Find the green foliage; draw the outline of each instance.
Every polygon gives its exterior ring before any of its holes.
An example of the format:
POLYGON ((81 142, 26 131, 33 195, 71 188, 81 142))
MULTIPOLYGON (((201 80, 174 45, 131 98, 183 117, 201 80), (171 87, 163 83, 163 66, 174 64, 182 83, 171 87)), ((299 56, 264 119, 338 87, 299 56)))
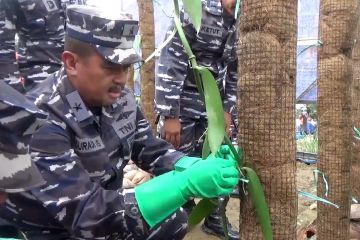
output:
POLYGON ((196 66, 193 70, 198 72, 204 93, 207 117, 208 117, 208 128, 207 135, 210 148, 212 153, 216 153, 223 141, 225 134, 225 129, 224 112, 221 98, 219 90, 213 75, 207 68, 196 66))
POLYGON ((189 17, 191 22, 194 26, 197 32, 199 32, 201 26, 202 12, 202 5, 201 0, 183 0, 183 2, 184 8, 189 17))
POLYGON ((250 168, 246 167, 241 168, 245 173, 246 178, 250 181, 247 185, 248 192, 254 207, 256 211, 257 215, 263 234, 265 240, 269 240, 273 239, 272 229, 271 224, 269 213, 269 210, 267 204, 265 200, 265 197, 260 180, 255 172, 255 171, 250 168))
POLYGON ((313 134, 315 135, 305 135, 305 137, 301 139, 297 140, 297 151, 301 152, 316 153, 314 154, 318 153, 318 138, 317 134, 313 134))
POLYGON ((318 118, 317 109, 317 104, 307 104, 307 111, 310 117, 314 119, 317 119, 318 118))
POLYGON ((210 214, 217 205, 215 201, 210 199, 202 199, 196 206, 196 207, 190 214, 188 222, 190 229, 199 224, 204 218, 210 214))

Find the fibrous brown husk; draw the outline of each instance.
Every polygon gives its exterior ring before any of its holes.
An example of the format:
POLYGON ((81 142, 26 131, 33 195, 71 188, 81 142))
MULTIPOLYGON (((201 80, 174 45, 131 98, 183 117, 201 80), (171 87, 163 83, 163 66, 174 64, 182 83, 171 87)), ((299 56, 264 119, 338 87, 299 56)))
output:
MULTIPOLYGON (((141 67, 141 106, 146 118, 149 122, 154 133, 156 133, 156 129, 154 107, 155 81, 155 60, 152 59, 141 67)), ((140 31, 142 34, 142 39, 141 43, 142 47, 142 54, 145 59, 155 50, 154 20, 154 16, 153 1, 145 1, 139 0, 137 1, 139 8, 139 23, 140 31)))
POLYGON ((321 4, 320 33, 321 39, 324 44, 320 49, 320 53, 324 58, 328 55, 334 55, 348 51, 353 47, 354 32, 355 22, 357 21, 358 15, 357 13, 359 5, 359 1, 357 0, 336 1, 330 0, 324 0, 321 4))
POLYGON ((324 57, 338 54, 349 50, 353 47, 353 43, 351 35, 353 33, 346 27, 349 21, 354 21, 344 14, 338 15, 334 14, 330 16, 324 16, 319 23, 323 26, 320 29, 321 41, 323 42, 323 46, 319 49, 319 53, 324 55, 324 57), (332 21, 328 21, 330 18, 332 21), (337 19, 334 22, 333 19, 337 19))
POLYGON ((319 59, 318 76, 319 76, 320 86, 327 91, 319 91, 318 96, 318 100, 327 107, 322 110, 320 118, 322 126, 327 128, 332 126, 337 127, 345 126, 344 124, 347 120, 348 116, 338 113, 344 111, 349 110, 350 106, 349 104, 350 100, 350 95, 344 95, 345 92, 350 92, 351 80, 351 61, 345 56, 340 54, 333 57, 323 59, 319 59))
POLYGON ((239 70, 240 76, 247 73, 257 73, 257 75, 263 75, 279 77, 283 72, 285 68, 285 63, 284 54, 281 46, 278 41, 273 35, 259 32, 251 32, 240 37, 238 51, 238 55, 242 60, 239 64, 239 70))
POLYGON ((278 76, 252 74, 248 73, 240 76, 239 82, 242 82, 241 89, 239 89, 239 93, 244 101, 248 108, 246 111, 252 111, 251 109, 254 108, 253 111, 259 111, 261 108, 266 109, 276 109, 281 107, 285 105, 284 99, 290 96, 293 85, 292 81, 289 79, 288 75, 284 72, 281 78, 276 77, 278 76), (257 90, 257 94, 255 97, 252 93, 254 88, 258 89, 257 90), (266 101, 266 105, 262 104, 266 101))
POLYGON ((320 12, 321 10, 321 14, 327 15, 336 11, 343 11, 349 14, 350 15, 354 15, 358 6, 359 2, 358 0, 350 0, 342 1, 326 0, 322 0, 321 7, 320 12))
MULTIPOLYGON (((294 136, 295 126, 294 116, 295 102, 295 84, 297 1, 279 0, 242 0, 239 29, 240 35, 238 50, 239 67, 238 98, 239 133, 238 140, 245 153, 245 164, 254 167, 263 185, 270 212, 271 221, 273 230, 274 239, 296 239, 297 198, 295 178, 295 140, 294 136)), ((241 209, 240 238, 248 240, 263 239, 250 199, 246 198, 241 201, 241 209)))
MULTIPOLYGON (((352 76, 351 70, 351 66, 352 68, 351 62, 348 57, 342 54, 340 54, 335 56, 327 58, 323 58, 319 59, 319 78, 328 79, 334 80, 337 81, 348 79, 352 76)), ((346 83, 349 84, 351 83, 346 83)))
POLYGON ((292 30, 292 26, 296 25, 296 18, 292 17, 297 14, 292 1, 284 0, 255 0, 251 1, 243 1, 241 6, 243 10, 240 21, 240 29, 245 32, 250 31, 255 31, 259 30, 265 32, 273 34, 281 41, 285 41, 291 38, 295 34, 292 30))

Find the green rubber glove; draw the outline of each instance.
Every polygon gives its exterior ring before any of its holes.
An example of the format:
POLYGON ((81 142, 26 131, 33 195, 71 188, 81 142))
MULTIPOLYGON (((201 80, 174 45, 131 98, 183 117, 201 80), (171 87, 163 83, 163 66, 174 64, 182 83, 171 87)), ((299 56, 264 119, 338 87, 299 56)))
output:
POLYGON ((172 171, 159 176, 135 188, 135 195, 141 212, 145 220, 151 228, 169 216, 184 204, 190 197, 211 198, 230 194, 239 180, 239 173, 236 167, 236 162, 232 160, 225 160, 221 158, 216 158, 211 156, 206 160, 196 159, 187 157, 183 157, 176 165, 187 165, 187 168, 181 172, 177 171, 172 171))
MULTIPOLYGON (((221 145, 219 149, 216 154, 216 157, 222 158, 224 159, 236 161, 236 160, 233 154, 228 145, 221 145)), ((235 148, 237 152, 239 152, 239 148, 238 146, 234 146, 234 148, 235 148)))

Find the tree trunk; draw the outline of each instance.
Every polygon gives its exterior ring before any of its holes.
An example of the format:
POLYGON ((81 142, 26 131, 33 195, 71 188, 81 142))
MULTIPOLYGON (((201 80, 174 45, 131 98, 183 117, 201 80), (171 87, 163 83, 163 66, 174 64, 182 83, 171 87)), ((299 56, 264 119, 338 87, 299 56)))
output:
MULTIPOLYGON (((239 68, 238 108, 239 124, 239 145, 244 149, 246 165, 249 165, 255 169, 259 176, 263 185, 270 212, 274 235, 274 239, 296 239, 297 213, 297 195, 295 175, 296 171, 295 155, 296 151, 295 136, 295 98, 297 19, 297 1, 251 0, 243 0, 241 8, 240 31, 240 37, 238 50, 239 68)), ((253 240, 263 239, 255 212, 248 197, 244 197, 241 201, 240 239, 253 240)))
POLYGON ((127 77, 126 86, 133 91, 134 91, 134 68, 133 65, 130 69, 127 77))
MULTIPOLYGON (((154 107, 155 75, 155 63, 153 59, 145 64, 141 68, 141 103, 142 109, 147 119, 150 123, 154 133, 156 132, 155 119, 154 107)), ((144 60, 155 50, 155 40, 154 21, 154 17, 153 0, 138 0, 139 12, 140 32, 142 37, 141 41, 142 49, 142 54, 144 60)))
MULTIPOLYGON (((353 65, 353 71, 352 90, 351 95, 352 93, 352 118, 353 122, 352 126, 354 126, 360 129, 360 26, 359 21, 356 32, 356 40, 353 51, 352 55, 353 65)), ((360 202, 360 143, 358 140, 354 140, 356 145, 353 145, 353 149, 352 170, 351 174, 352 178, 351 182, 352 184, 352 195, 360 202)))
POLYGON ((318 105, 319 127, 319 160, 318 169, 327 175, 329 186, 329 194, 326 198, 324 194, 325 190, 324 184, 319 183, 317 192, 319 196, 324 197, 341 207, 338 209, 326 204, 318 203, 318 240, 349 239, 350 185, 351 147, 352 142, 351 119, 351 105, 350 88, 352 79, 351 58, 355 29, 358 16, 358 0, 324 0, 320 2, 320 39, 323 43, 319 50, 318 59, 318 105))

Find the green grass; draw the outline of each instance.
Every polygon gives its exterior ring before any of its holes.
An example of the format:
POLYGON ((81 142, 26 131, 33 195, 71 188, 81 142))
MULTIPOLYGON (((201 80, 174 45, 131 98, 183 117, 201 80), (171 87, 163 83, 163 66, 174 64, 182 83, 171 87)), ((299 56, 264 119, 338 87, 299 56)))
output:
POLYGON ((307 135, 302 139, 297 140, 297 151, 302 152, 306 152, 318 154, 318 141, 317 134, 313 134, 315 135, 307 135))

